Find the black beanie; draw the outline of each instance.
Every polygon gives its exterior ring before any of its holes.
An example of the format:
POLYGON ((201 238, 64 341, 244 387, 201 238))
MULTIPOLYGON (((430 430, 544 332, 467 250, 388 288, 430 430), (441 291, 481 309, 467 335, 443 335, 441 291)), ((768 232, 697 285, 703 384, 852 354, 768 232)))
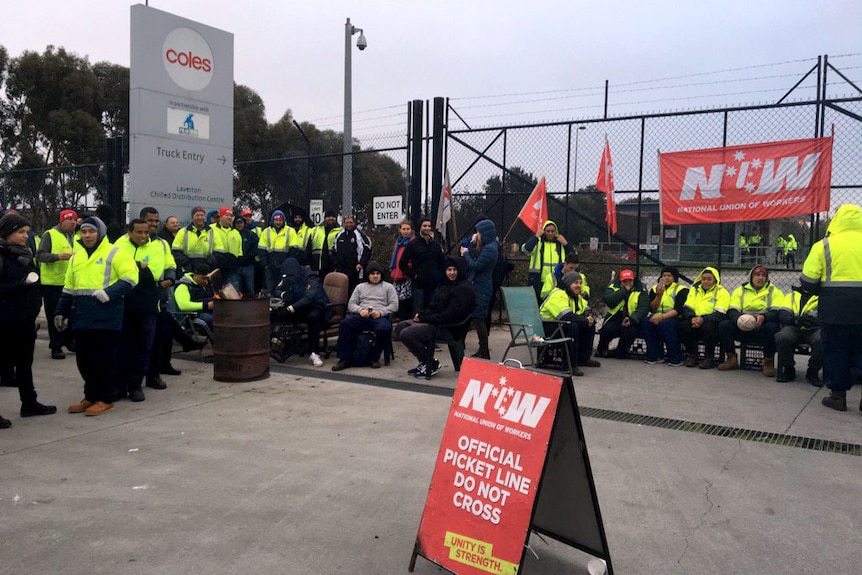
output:
POLYGON ((0 238, 6 239, 14 232, 26 226, 30 226, 30 222, 26 218, 14 213, 6 213, 0 220, 0 238))

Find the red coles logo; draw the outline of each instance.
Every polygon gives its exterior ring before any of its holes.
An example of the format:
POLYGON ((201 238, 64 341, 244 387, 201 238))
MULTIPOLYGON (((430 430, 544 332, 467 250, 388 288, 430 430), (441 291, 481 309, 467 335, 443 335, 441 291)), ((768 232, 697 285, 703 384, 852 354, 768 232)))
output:
POLYGON ((202 35, 188 27, 181 27, 173 30, 166 36, 162 47, 163 61, 167 73, 176 84, 185 90, 197 91, 207 87, 212 79, 215 68, 215 62, 211 48, 202 35))
POLYGON ((192 51, 184 52, 175 50, 171 48, 167 50, 165 57, 169 63, 192 68, 206 72, 211 72, 212 68, 212 62, 210 58, 202 58, 196 55, 192 51))

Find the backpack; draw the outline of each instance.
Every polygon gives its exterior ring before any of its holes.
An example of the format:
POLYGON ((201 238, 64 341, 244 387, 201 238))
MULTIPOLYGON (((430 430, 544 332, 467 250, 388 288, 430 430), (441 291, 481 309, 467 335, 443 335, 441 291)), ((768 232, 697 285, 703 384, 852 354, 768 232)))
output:
POLYGON ((375 358, 375 334, 371 331, 362 331, 357 338, 356 344, 351 353, 350 362, 351 366, 357 367, 368 366, 375 358))

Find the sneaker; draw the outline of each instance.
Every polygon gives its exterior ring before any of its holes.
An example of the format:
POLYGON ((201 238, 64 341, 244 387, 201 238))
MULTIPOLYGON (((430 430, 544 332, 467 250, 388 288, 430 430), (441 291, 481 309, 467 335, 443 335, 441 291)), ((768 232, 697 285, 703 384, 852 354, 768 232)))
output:
POLYGON ((310 361, 314 367, 320 367, 323 365, 323 361, 317 353, 312 352, 309 356, 310 361))
POLYGON ((416 376, 416 374, 420 372, 424 373, 426 366, 425 362, 420 362, 416 367, 409 370, 406 372, 410 375, 416 376))
POLYGON ((711 369, 715 367, 715 362, 711 359, 707 358, 700 362, 698 366, 699 369, 711 369))
POLYGON ((57 360, 62 360, 66 358, 66 356, 62 349, 57 349, 59 350, 52 350, 51 353, 51 358, 57 360))
POLYGON ((340 371, 346 369, 350 367, 350 362, 344 359, 339 359, 337 363, 330 369, 333 371, 340 371))
POLYGON ((142 389, 138 388, 129 392, 128 395, 129 400, 133 402, 141 402, 145 400, 145 395, 142 389))
POLYGON ((439 361, 435 359, 433 365, 429 370, 427 366, 424 371, 424 375, 427 379, 437 374, 441 370, 441 365, 439 361))
POLYGON ((43 405, 37 401, 33 401, 32 403, 26 404, 22 404, 20 412, 20 417, 26 417, 55 414, 57 410, 56 406, 43 405))
POLYGON ((684 364, 685 367, 692 368, 698 367, 699 363, 697 359, 697 357, 692 356, 687 359, 684 364))
POLYGON ((668 361, 667 360, 666 365, 670 367, 681 367, 685 364, 684 363, 683 361, 676 362, 668 361))
POLYGON ((68 407, 68 413, 83 413, 89 408, 95 404, 87 399, 82 399, 80 402, 73 404, 68 407))
POLYGON ((654 360, 646 359, 645 358, 644 363, 650 365, 660 364, 665 362, 665 358, 658 358, 654 360))
POLYGON ((97 416, 112 410, 115 408, 114 403, 107 403, 102 401, 98 401, 86 409, 85 414, 87 416, 97 416))

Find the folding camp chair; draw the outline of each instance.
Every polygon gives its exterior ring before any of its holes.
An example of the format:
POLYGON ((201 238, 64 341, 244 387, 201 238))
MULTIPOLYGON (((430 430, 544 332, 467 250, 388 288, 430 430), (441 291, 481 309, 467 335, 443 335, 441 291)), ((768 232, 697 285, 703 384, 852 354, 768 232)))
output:
POLYGON ((530 356, 530 365, 536 366, 551 346, 562 346, 565 363, 570 373, 574 371, 568 345, 572 338, 563 336, 561 322, 554 322, 559 325, 550 336, 546 337, 543 321, 551 322, 553 320, 544 320, 540 315, 534 289, 527 287, 502 287, 501 289, 508 315, 511 339, 501 361, 505 361, 509 350, 515 347, 526 346, 530 356), (536 353, 534 358, 534 349, 536 353))

